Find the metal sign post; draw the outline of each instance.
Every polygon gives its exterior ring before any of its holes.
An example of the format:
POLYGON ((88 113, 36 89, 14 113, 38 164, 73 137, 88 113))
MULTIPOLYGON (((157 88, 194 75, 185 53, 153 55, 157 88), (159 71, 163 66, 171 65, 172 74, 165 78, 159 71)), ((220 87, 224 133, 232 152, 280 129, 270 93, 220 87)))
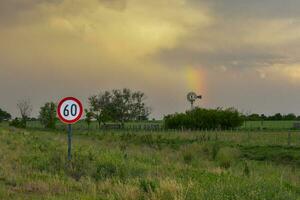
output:
POLYGON ((71 156, 72 142, 72 125, 70 124, 68 124, 68 161, 71 161, 72 155, 71 156))
POLYGON ((83 113, 83 107, 81 102, 77 99, 73 97, 68 97, 63 99, 59 102, 57 110, 58 116, 61 121, 66 124, 68 124, 67 128, 68 136, 68 161, 71 161, 72 157, 72 124, 73 124, 80 120, 81 117, 83 113))

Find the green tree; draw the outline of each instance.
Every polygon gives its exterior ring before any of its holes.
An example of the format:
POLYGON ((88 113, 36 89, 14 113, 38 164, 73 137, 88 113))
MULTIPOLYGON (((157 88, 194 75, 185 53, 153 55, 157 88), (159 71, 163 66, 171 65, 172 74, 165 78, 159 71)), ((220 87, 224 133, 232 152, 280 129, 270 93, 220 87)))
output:
POLYGON ((93 112, 91 110, 85 109, 85 117, 86 115, 85 120, 86 124, 87 122, 88 130, 90 130, 90 125, 92 121, 93 117, 93 112))
POLYGON ((150 116, 151 111, 150 107, 147 107, 144 101, 146 100, 146 98, 145 94, 139 91, 138 92, 134 92, 132 95, 132 102, 131 106, 132 114, 132 118, 133 120, 142 121, 148 120, 149 114, 150 116))
POLYGON ((286 114, 283 118, 285 119, 283 120, 293 121, 291 120, 296 120, 297 118, 295 114, 291 113, 287 115, 286 114))
POLYGON ((39 117, 39 119, 42 125, 44 125, 45 128, 54 129, 55 129, 57 119, 56 118, 56 111, 57 107, 55 103, 51 102, 47 102, 49 103, 45 103, 45 105, 40 108, 39 117))
POLYGON ((107 91, 103 92, 98 95, 94 95, 89 98, 90 108, 93 113, 94 118, 98 121, 99 127, 101 123, 104 123, 110 120, 122 123, 124 125, 125 121, 136 120, 147 120, 151 112, 150 108, 146 106, 145 100, 146 98, 144 93, 140 92, 133 92, 129 89, 125 88, 122 90, 117 90, 107 91))
POLYGON ((18 128, 26 128, 26 126, 25 122, 21 119, 21 120, 17 118, 13 119, 9 124, 9 126, 10 126, 18 128))
POLYGON ((112 104, 111 103, 111 99, 112 97, 110 92, 108 91, 106 91, 97 95, 92 95, 94 96, 89 97, 90 110, 93 114, 93 119, 94 117, 97 121, 100 129, 101 123, 105 123, 104 124, 111 119, 111 113, 112 107, 111 109, 112 104))
POLYGON ((11 119, 11 115, 7 112, 1 109, 0 110, 0 123, 3 121, 7 121, 11 119))

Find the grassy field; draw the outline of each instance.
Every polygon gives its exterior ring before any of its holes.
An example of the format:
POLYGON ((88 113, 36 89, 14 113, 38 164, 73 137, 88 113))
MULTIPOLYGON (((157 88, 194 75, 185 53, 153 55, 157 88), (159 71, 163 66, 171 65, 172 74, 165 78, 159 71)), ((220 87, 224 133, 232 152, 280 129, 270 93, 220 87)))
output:
POLYGON ((244 129, 271 129, 276 130, 285 129, 292 129, 295 122, 296 123, 300 123, 299 121, 246 121, 242 127, 244 129))
MULTIPOLYGON (((238 129, 243 130, 255 130, 259 129, 266 130, 286 130, 293 129, 294 122, 295 123, 300 123, 299 121, 262 121, 264 122, 258 121, 247 121, 238 129)), ((162 130, 163 128, 163 121, 150 121, 146 122, 129 122, 125 123, 125 128, 132 128, 136 127, 137 128, 147 126, 152 126, 150 125, 159 126, 162 130)), ((86 123, 86 122, 82 120, 74 125, 74 129, 84 130, 89 128, 86 123)), ((27 123, 30 128, 43 128, 39 121, 32 121, 27 123)), ((97 122, 93 121, 90 126, 90 130, 98 130, 99 127, 97 122)), ((65 125, 58 121, 57 126, 61 130, 64 126, 65 125)))
MULTIPOLYGON (((158 126, 161 128, 163 127, 163 121, 148 121, 144 122, 126 122, 125 124, 125 128, 134 128, 134 127, 138 128, 142 128, 145 126, 157 125, 158 126)), ((85 121, 83 120, 82 120, 77 123, 73 125, 73 129, 82 130, 88 130, 88 127, 85 121)), ((43 128, 42 124, 38 121, 31 121, 26 123, 29 128, 38 128, 43 129, 43 128)), ((93 121, 90 125, 89 129, 94 131, 99 129, 99 126, 97 122, 95 121, 93 121)), ((65 126, 66 125, 59 121, 58 121, 56 125, 57 129, 63 129, 65 126)), ((110 124, 117 124, 115 123, 107 123, 110 124)))
POLYGON ((300 134, 293 132, 289 146, 287 145, 287 132, 184 132, 144 133, 120 132, 90 132, 74 131, 72 162, 68 163, 66 159, 67 143, 65 132, 57 131, 50 132, 35 129, 23 130, 11 128, 4 124, 0 125, 0 199, 26 199, 30 200, 51 199, 69 200, 84 199, 88 200, 109 199, 161 199, 165 200, 172 199, 235 200, 295 200, 300 199, 300 134))

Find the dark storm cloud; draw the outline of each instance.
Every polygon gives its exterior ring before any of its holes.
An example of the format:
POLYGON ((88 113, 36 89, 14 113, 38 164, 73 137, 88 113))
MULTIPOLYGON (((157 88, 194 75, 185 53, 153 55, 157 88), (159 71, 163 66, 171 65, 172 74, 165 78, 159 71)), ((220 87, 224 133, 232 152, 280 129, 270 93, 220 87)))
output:
POLYGON ((41 4, 57 4, 63 1, 64 0, 1 0, 0 3, 0 25, 12 25, 19 22, 20 23, 22 23, 26 20, 21 16, 31 11, 37 6, 41 4))
POLYGON ((300 59, 297 55, 300 37, 296 38, 291 35, 297 34, 300 20, 300 13, 298 9, 300 6, 300 0, 250 0, 205 0, 207 1, 190 0, 189 3, 194 7, 206 5, 214 17, 214 23, 204 29, 196 30, 193 36, 184 41, 174 49, 166 49, 156 54, 156 58, 163 62, 172 66, 184 67, 187 65, 199 65, 209 67, 216 67, 220 66, 242 68, 250 68, 270 66, 274 64, 291 64, 298 63, 300 59))
POLYGON ((171 50, 165 50, 161 52, 158 56, 160 60, 170 66, 176 66, 180 67, 188 65, 200 65, 204 67, 218 67, 222 66, 227 67, 236 67, 241 68, 258 67, 269 66, 276 63, 284 63, 289 62, 288 57, 278 54, 267 51, 251 48, 245 48, 233 50, 220 50, 212 52, 200 52, 190 49, 178 48, 171 50))
POLYGON ((300 0, 224 0, 208 0, 202 1, 194 0, 190 0, 190 4, 191 3, 196 6, 200 3, 202 4, 204 3, 211 7, 216 15, 230 18, 232 17, 245 18, 281 18, 300 17, 299 7, 300 7, 300 0))
POLYGON ((46 101, 56 101, 62 96, 73 95, 84 99, 102 89, 109 89, 127 87, 144 91, 148 94, 150 104, 154 109, 154 116, 162 116, 167 113, 172 113, 185 110, 188 105, 185 100, 186 92, 200 89, 205 97, 201 103, 202 107, 226 107, 233 106, 239 109, 270 113, 275 112, 289 112, 299 108, 300 62, 300 15, 298 11, 300 0, 149 0, 0 0, 0 91, 4 91, 0 101, 0 106, 17 116, 16 102, 23 97, 31 97, 37 115, 39 107, 46 101))

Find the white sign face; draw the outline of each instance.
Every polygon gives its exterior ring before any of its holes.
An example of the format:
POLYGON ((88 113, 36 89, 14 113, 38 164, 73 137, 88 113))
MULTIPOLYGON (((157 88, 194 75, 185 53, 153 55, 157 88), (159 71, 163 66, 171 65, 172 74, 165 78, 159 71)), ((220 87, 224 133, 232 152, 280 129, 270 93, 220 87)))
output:
POLYGON ((68 124, 72 124, 78 121, 81 117, 83 112, 83 108, 81 102, 77 99, 72 97, 68 97, 60 101, 58 108, 58 115, 61 121, 68 124))

